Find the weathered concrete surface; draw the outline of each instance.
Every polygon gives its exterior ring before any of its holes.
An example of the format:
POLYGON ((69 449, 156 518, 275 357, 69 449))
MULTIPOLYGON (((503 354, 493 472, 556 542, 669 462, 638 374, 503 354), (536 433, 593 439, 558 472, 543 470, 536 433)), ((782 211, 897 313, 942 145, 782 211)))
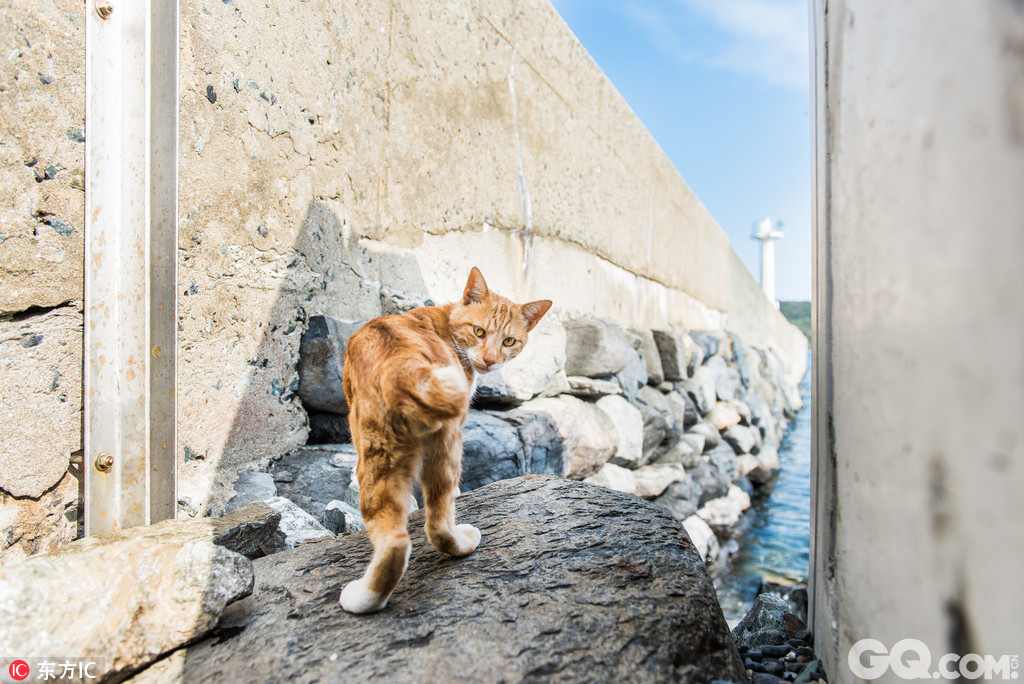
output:
POLYGON ((188 521, 174 520, 80 540, 49 554, 34 557, 14 567, 0 570, 0 652, 29 654, 62 653, 103 657, 106 675, 126 671, 148 663, 166 652, 203 635, 215 625, 226 605, 253 590, 252 561, 237 551, 256 551, 274 532, 280 515, 258 502, 234 511, 223 518, 188 521))
POLYGON ((928 2, 816 0, 817 146, 814 435, 812 514, 812 607, 815 644, 833 684, 859 681, 846 665, 849 648, 861 638, 876 638, 889 648, 910 635, 926 644, 936 660, 944 653, 1020 654, 1024 624, 1024 593, 1020 589, 1024 509, 1024 268, 1024 12, 1022 3, 997 0, 950 3, 938 14, 928 2))
POLYGON ((600 487, 547 476, 497 482, 458 498, 459 519, 480 527, 484 539, 475 553, 459 561, 439 554, 424 539, 420 511, 410 518, 413 550, 408 571, 385 611, 371 616, 348 615, 337 604, 341 586, 361 573, 371 551, 364 533, 309 545, 254 562, 257 583, 252 596, 230 607, 211 637, 183 649, 135 677, 137 682, 248 681, 288 677, 300 681, 472 681, 705 682, 714 678, 741 682, 745 676, 704 566, 680 523, 652 504, 600 487))

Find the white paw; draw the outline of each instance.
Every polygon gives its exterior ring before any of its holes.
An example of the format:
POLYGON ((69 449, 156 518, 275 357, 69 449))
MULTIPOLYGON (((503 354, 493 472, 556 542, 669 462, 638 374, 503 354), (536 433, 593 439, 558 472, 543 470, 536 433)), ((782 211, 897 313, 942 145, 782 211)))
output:
POLYGON ((468 524, 461 524, 456 526, 455 531, 456 540, 458 544, 461 555, 467 555, 473 552, 479 545, 481 538, 481 532, 473 526, 468 524))
POLYGON ((379 594, 370 590, 365 580, 361 579, 350 582, 345 586, 340 596, 340 604, 345 611, 357 614, 363 614, 381 610, 387 605, 388 597, 383 597, 379 594))

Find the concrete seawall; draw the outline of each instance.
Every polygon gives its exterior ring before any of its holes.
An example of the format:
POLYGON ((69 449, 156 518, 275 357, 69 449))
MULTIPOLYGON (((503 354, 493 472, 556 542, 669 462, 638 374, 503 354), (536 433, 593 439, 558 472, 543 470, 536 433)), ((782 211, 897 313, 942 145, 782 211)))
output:
MULTIPOLYGON (((343 8, 326 0, 296 3, 287 8, 181 1, 178 272, 179 515, 219 509, 238 471, 253 469, 306 441, 307 417, 294 395, 299 340, 308 316, 320 313, 351 321, 377 316, 390 295, 410 292, 441 302, 456 296, 471 265, 480 265, 494 289, 516 298, 552 297, 557 317, 598 314, 630 326, 723 329, 739 333, 748 344, 777 351, 795 382, 804 371, 806 341, 768 302, 713 220, 632 112, 547 2, 385 3, 343 8)), ((2 312, 31 328, 34 307, 81 300, 83 204, 75 173, 84 163, 80 144, 43 118, 22 126, 56 141, 57 152, 10 127, 2 134, 21 145, 3 165, 11 180, 2 188, 5 217, 42 251, 44 239, 66 241, 60 261, 42 259, 57 274, 42 284, 34 268, 17 270, 12 240, 0 244, 2 312), (61 187, 61 224, 33 236, 44 200, 27 191, 61 187), (52 156, 65 171, 39 184, 25 160, 35 155, 44 170, 52 156), (67 282, 60 295, 42 296, 48 286, 67 282)), ((48 86, 36 77, 45 67, 13 60, 5 68, 19 70, 18 85, 1 97, 45 105, 51 88, 61 87, 56 116, 83 132, 84 41, 80 6, 61 2, 40 6, 20 0, 12 11, 31 18, 7 23, 34 45, 48 44, 61 59, 48 86)), ((67 443, 2 466, 32 471, 39 462, 62 474, 81 437, 72 422, 67 443)), ((25 406, 5 388, 3 409, 11 414, 81 412, 81 399, 62 402, 43 389, 47 403, 25 406)), ((32 444, 41 436, 18 419, 4 424, 4 442, 32 444)), ((55 364, 38 348, 17 346, 11 354, 44 370, 55 364)), ((4 493, 3 515, 17 520, 39 517, 4 493)), ((80 302, 68 326, 67 335, 80 340, 80 302)), ((50 544, 45 530, 23 549, 29 554, 50 544)), ((61 480, 39 484, 28 496, 37 498, 61 480)), ((0 321, 5 336, 14 322, 0 321)))

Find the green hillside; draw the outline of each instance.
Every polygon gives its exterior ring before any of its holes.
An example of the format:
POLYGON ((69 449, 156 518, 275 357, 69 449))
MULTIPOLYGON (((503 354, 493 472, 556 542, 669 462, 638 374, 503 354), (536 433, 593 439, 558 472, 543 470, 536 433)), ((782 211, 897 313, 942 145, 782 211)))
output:
POLYGON ((802 331, 810 343, 811 340, 811 302, 807 301, 792 301, 788 302, 782 301, 780 305, 781 312, 789 321, 802 331))

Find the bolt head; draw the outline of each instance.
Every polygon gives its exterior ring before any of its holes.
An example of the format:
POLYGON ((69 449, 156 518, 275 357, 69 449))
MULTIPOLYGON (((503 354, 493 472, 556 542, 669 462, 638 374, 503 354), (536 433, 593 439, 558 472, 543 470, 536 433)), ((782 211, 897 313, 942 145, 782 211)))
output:
POLYGON ((100 18, 105 20, 111 16, 113 12, 113 7, 109 0, 95 0, 94 5, 95 10, 100 17, 100 18))

